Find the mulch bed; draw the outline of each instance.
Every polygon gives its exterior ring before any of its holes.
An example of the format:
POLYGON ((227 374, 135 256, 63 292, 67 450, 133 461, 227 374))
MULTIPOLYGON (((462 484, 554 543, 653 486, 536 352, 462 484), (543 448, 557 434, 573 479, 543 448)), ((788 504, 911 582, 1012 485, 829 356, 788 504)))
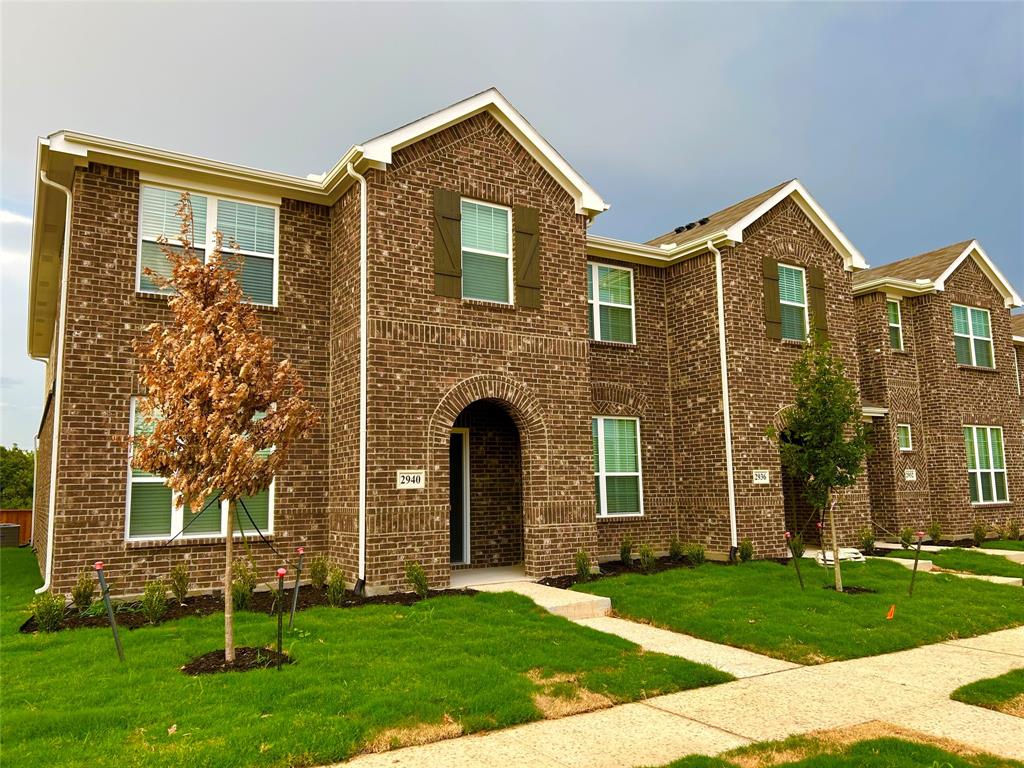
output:
MULTIPOLYGON (((159 623, 190 616, 205 616, 223 611, 223 599, 220 595, 202 594, 188 597, 182 605, 171 599, 166 612, 159 623)), ((360 596, 348 590, 339 608, 349 608, 370 605, 412 605, 423 599, 414 593, 398 593, 370 596, 360 596)), ((109 627, 109 622, 99 602, 100 612, 83 616, 72 606, 67 609, 60 629, 72 629, 90 627, 109 627)), ((115 616, 119 628, 135 629, 149 624, 141 611, 140 602, 115 602, 115 616)), ((299 590, 298 610, 329 605, 325 589, 303 584, 299 590)), ((275 611, 274 595, 271 591, 255 592, 245 610, 270 615, 275 611)), ((446 595, 473 596, 477 591, 468 589, 430 590, 427 598, 446 595)), ((31 615, 20 628, 21 633, 32 633, 39 630, 35 617, 31 615)), ((290 611, 293 590, 286 589, 285 613, 290 611)))
POLYGON ((238 647, 235 651, 235 661, 230 664, 225 663, 223 649, 210 652, 196 658, 181 668, 184 673, 194 676, 234 671, 245 671, 277 667, 279 657, 282 665, 294 663, 286 653, 278 654, 276 650, 266 648, 238 647))
MULTIPOLYGON (((600 574, 592 574, 588 582, 619 576, 628 573, 641 573, 637 562, 631 567, 627 566, 619 560, 600 563, 600 574)), ((694 568, 688 562, 674 560, 670 557, 664 556, 658 559, 654 568, 647 573, 653 574, 680 568, 694 568)), ((541 585, 564 589, 568 589, 580 581, 576 575, 567 575, 556 577, 547 577, 538 581, 541 585)))
MULTIPOLYGON (((877 594, 877 590, 870 588, 866 588, 853 585, 843 585, 843 593, 852 595, 861 594, 877 594)), ((823 585, 823 589, 835 591, 835 584, 827 584, 823 585)))

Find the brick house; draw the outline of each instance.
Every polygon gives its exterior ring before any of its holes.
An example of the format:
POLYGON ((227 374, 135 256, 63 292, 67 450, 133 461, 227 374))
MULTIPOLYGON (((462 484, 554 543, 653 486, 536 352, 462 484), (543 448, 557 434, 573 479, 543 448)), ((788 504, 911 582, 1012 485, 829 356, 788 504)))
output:
POLYGON ((907 525, 916 529, 936 520, 948 536, 969 535, 976 520, 995 525, 1020 516, 1020 499, 1024 494, 1024 441, 1015 334, 1010 323, 1021 324, 1020 316, 1011 319, 1010 308, 1021 305, 1021 299, 975 240, 959 243, 858 273, 854 279, 862 395, 878 407, 873 428, 873 451, 868 460, 872 516, 879 534, 891 535, 907 525))
MULTIPOLYGON (((642 244, 589 235, 589 222, 608 207, 602 198, 494 88, 349 149, 331 171, 302 179, 65 131, 40 140, 30 283, 29 353, 47 361, 46 400, 38 437, 34 544, 48 586, 67 592, 81 567, 102 558, 119 592, 132 593, 186 558, 199 588, 216 588, 222 569, 226 511, 214 505, 195 518, 180 510, 159 478, 133 473, 117 438, 141 427, 133 418, 139 390, 131 344, 147 323, 168 318, 165 299, 141 270, 164 265, 153 240, 178 232, 174 205, 181 190, 190 191, 207 244, 218 229, 240 245, 241 282, 280 354, 293 359, 325 418, 267 492, 246 501, 251 523, 280 549, 325 553, 371 592, 403 588, 405 561, 419 560, 436 587, 464 568, 519 566, 532 578, 567 573, 580 548, 598 559, 614 558, 624 535, 664 552, 674 535, 722 555, 748 537, 759 556, 782 556, 784 528, 806 528, 811 521, 764 431, 791 400, 790 367, 808 330, 826 332, 855 382, 860 375, 853 279, 865 260, 798 181, 790 181, 642 244)), ((845 500, 844 542, 871 519, 867 478, 845 500)), ((261 568, 277 567, 278 557, 257 543, 261 568)))

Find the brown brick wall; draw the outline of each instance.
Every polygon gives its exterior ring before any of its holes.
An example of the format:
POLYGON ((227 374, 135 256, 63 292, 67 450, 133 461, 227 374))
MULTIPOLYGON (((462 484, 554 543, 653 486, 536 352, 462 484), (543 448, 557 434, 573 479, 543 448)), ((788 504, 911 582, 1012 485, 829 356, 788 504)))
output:
POLYGON ((48 541, 48 521, 52 450, 54 408, 50 404, 40 428, 36 454, 36 468, 33 487, 34 498, 32 532, 32 547, 39 563, 40 571, 44 573, 46 561, 46 549, 48 541))
MULTIPOLYGON (((148 579, 167 575, 172 564, 182 559, 190 560, 197 589, 214 586, 223 565, 223 540, 180 540, 170 547, 125 541, 127 463, 125 450, 116 441, 129 430, 129 397, 139 392, 131 344, 147 323, 169 319, 165 299, 135 293, 139 180, 135 171, 94 165, 75 174, 66 350, 58 474, 53 583, 57 592, 67 592, 80 569, 102 559, 118 593, 138 593, 148 579)), ((327 286, 323 278, 328 268, 329 211, 319 206, 285 200, 280 208, 280 307, 259 310, 265 330, 276 339, 277 354, 291 356, 307 383, 307 396, 323 410, 327 402, 327 286)), ((301 543, 313 552, 326 550, 326 421, 312 438, 300 445, 276 482, 274 543, 285 554, 301 543)), ((263 545, 255 546, 264 577, 280 563, 263 545)))
MULTIPOLYGON (((751 538, 758 556, 778 557, 785 554, 783 500, 780 457, 776 446, 764 434, 778 412, 793 402, 792 367, 800 353, 801 344, 767 338, 763 313, 762 258, 767 257, 805 267, 816 266, 823 270, 826 293, 828 334, 834 353, 843 361, 847 377, 858 382, 857 342, 850 272, 845 270, 843 260, 793 201, 787 198, 746 230, 743 243, 722 252, 726 301, 726 315, 738 527, 739 538, 751 538), (752 471, 767 468, 771 473, 769 485, 752 485, 752 471)), ((866 476, 845 494, 836 520, 841 543, 854 543, 858 530, 869 523, 869 506, 866 476)))
POLYGON ((503 401, 519 428, 523 466, 524 561, 528 573, 538 576, 571 571, 574 551, 582 547, 593 550, 595 530, 590 459, 590 393, 584 269, 585 219, 574 212, 572 200, 489 115, 478 115, 398 152, 387 172, 370 172, 370 368, 368 545, 371 588, 390 588, 403 584, 402 563, 409 558, 421 561, 433 584, 446 585, 450 573, 448 531, 448 432, 461 410, 482 397, 503 401), (527 205, 540 211, 541 309, 525 309, 435 296, 433 292, 432 194, 439 187, 502 205, 527 205), (425 490, 399 491, 394 488, 397 469, 427 469, 425 490))

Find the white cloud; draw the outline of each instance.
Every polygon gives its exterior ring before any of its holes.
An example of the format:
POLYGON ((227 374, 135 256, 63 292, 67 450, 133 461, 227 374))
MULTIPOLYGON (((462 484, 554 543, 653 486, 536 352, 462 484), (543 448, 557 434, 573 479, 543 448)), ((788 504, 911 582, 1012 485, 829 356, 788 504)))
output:
POLYGON ((27 226, 31 225, 32 219, 31 217, 22 215, 16 212, 4 209, 0 209, 0 224, 7 225, 22 225, 27 226))
POLYGON ((27 252, 22 252, 3 249, 0 249, 0 267, 3 271, 5 276, 14 273, 22 274, 27 273, 29 262, 29 257, 27 252))

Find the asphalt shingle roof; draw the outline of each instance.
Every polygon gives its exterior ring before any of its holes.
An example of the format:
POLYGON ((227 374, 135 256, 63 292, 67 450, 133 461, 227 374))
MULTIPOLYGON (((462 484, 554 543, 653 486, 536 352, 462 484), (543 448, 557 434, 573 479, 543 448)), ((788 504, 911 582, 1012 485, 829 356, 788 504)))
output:
POLYGON ((853 279, 854 285, 880 278, 893 278, 911 281, 922 279, 936 281, 973 241, 968 240, 887 264, 871 268, 854 274, 853 279))

